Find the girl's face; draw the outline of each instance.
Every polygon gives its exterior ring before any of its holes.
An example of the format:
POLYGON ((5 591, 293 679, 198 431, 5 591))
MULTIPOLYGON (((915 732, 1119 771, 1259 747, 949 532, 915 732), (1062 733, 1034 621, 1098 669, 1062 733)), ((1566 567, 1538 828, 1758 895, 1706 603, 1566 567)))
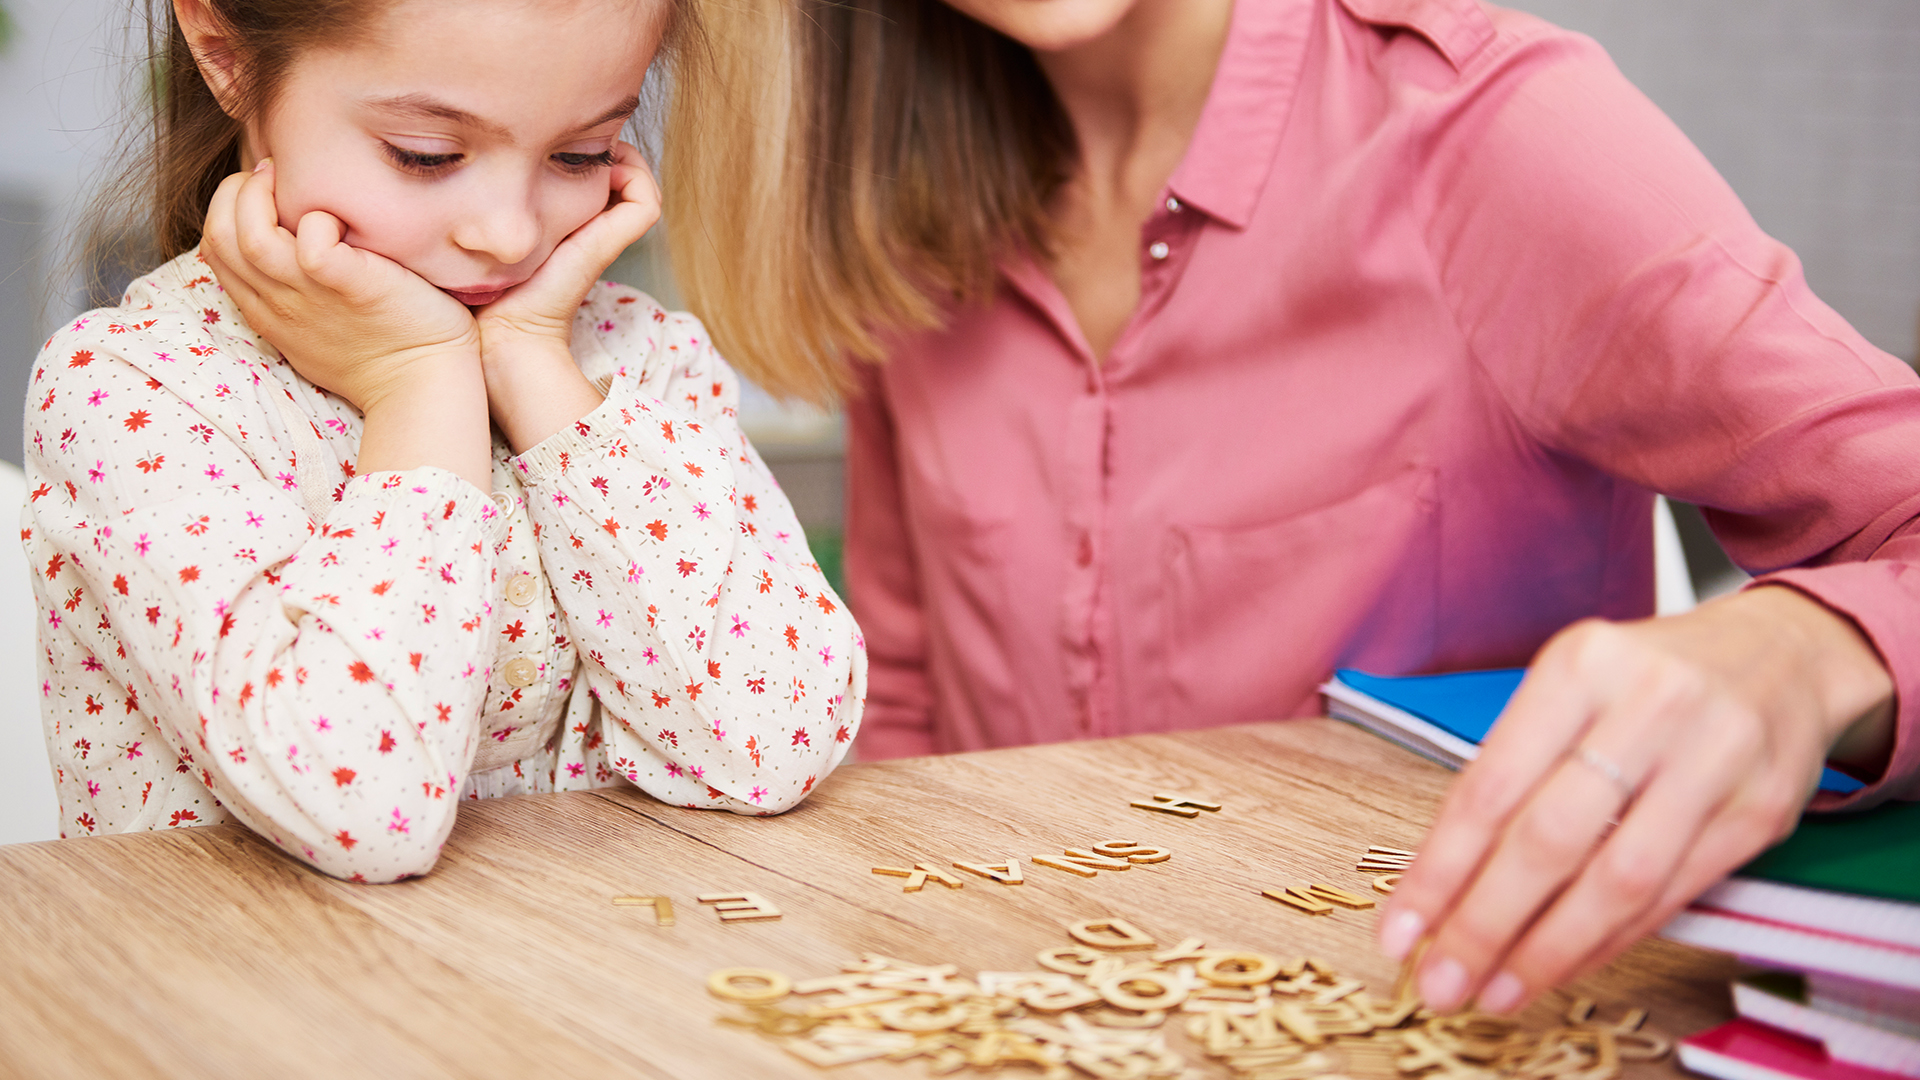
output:
POLYGON ((1037 52, 1058 52, 1094 41, 1115 28, 1140 0, 945 0, 951 7, 1037 52))
POLYGON ((270 112, 247 128, 248 167, 259 158, 273 158, 280 223, 291 230, 308 211, 325 210, 345 223, 345 242, 392 259, 469 305, 481 306, 532 275, 562 239, 606 207, 610 196, 611 148, 634 110, 646 69, 660 41, 665 5, 649 0, 579 0, 530 4, 524 0, 402 0, 378 15, 357 44, 309 49, 296 58, 270 112))

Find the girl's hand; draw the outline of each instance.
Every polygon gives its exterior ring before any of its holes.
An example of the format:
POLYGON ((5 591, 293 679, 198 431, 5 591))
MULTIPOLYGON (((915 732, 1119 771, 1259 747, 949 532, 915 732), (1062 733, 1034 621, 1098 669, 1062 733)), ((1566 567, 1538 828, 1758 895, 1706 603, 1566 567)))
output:
POLYGON ((281 226, 274 196, 274 172, 270 158, 249 174, 234 174, 221 183, 210 203, 201 251, 250 326, 275 346, 304 378, 350 401, 362 414, 372 412, 384 398, 409 386, 443 379, 447 370, 477 365, 480 341, 474 318, 459 302, 394 261, 342 243, 343 225, 334 215, 315 210, 302 216, 294 233, 281 226))
POLYGON ((363 473, 433 466, 455 472, 484 492, 491 488, 491 434, 479 357, 479 336, 473 317, 459 302, 393 261, 343 243, 342 222, 321 210, 305 214, 291 233, 278 223, 271 161, 263 161, 253 172, 224 179, 210 203, 201 251, 250 327, 272 343, 303 378, 348 400, 365 418, 355 469, 363 473))
POLYGON ((574 316, 591 286, 617 257, 654 225, 660 214, 660 194, 650 171, 634 146, 617 141, 607 207, 563 240, 533 276, 477 312, 481 355, 493 419, 517 454, 592 411, 602 400, 571 358, 570 341, 574 316))
POLYGON ((1892 739, 1893 682, 1874 648, 1852 623, 1789 587, 1762 587, 1708 603, 1685 615, 1623 624, 1587 621, 1563 631, 1544 647, 1479 756, 1455 783, 1414 865, 1396 889, 1381 925, 1382 950, 1399 959, 1428 937, 1417 978, 1418 991, 1435 1010, 1453 1010, 1478 995, 1478 1007, 1495 1013, 1514 1011, 1540 992, 1597 967, 1659 927, 1692 898, 1793 829, 1829 757, 1868 770, 1883 767, 1892 739))

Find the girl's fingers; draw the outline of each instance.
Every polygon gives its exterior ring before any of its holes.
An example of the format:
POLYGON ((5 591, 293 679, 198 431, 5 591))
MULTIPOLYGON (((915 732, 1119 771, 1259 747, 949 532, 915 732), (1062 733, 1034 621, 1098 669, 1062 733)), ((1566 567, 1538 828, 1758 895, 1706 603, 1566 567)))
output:
POLYGON ((279 224, 278 210, 274 197, 274 172, 270 161, 263 161, 254 172, 244 177, 238 191, 234 206, 236 241, 240 254, 267 277, 284 284, 297 284, 302 276, 294 251, 293 236, 279 224))
POLYGON ((1605 650, 1606 643, 1589 640, 1610 628, 1600 624, 1581 624, 1562 634, 1544 648, 1485 743, 1478 759, 1466 768, 1449 793, 1414 865, 1396 888, 1380 925, 1381 950, 1394 959, 1403 959, 1424 936, 1456 907, 1519 808, 1533 795, 1541 780, 1556 769, 1605 703, 1595 692, 1610 684, 1578 677, 1586 654, 1605 650))
POLYGON ((366 254, 343 243, 345 226, 337 217, 325 211, 314 210, 304 214, 297 223, 294 242, 296 260, 301 270, 317 284, 341 293, 350 293, 365 268, 366 254))

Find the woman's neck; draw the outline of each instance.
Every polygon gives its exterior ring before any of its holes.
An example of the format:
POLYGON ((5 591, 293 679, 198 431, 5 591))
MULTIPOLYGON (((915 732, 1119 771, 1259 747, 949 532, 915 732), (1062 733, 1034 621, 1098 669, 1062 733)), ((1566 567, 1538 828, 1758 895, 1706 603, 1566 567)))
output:
POLYGON ((1118 25, 1097 39, 1059 51, 1035 53, 1074 131, 1080 151, 1074 178, 1102 202, 1114 197, 1124 202, 1151 201, 1183 157, 1207 98, 1229 29, 1233 0, 1139 0, 1118 25))
POLYGON ((1212 84, 1230 24, 1233 0, 1139 0, 1117 26, 1100 37, 1071 48, 1035 54, 1073 128, 1080 153, 1051 207, 1049 272, 1073 312, 1096 364, 1102 363, 1136 310, 1141 293, 1141 227, 1154 211, 1160 193, 1187 152, 1212 84))

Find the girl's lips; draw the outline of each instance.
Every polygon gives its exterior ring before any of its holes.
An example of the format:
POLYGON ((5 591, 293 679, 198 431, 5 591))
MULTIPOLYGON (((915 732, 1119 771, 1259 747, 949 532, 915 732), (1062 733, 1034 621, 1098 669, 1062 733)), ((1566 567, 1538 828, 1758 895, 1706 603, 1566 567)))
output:
POLYGON ((445 291, 463 304, 470 307, 482 307, 501 297, 511 286, 485 290, 468 290, 446 289, 445 291))

